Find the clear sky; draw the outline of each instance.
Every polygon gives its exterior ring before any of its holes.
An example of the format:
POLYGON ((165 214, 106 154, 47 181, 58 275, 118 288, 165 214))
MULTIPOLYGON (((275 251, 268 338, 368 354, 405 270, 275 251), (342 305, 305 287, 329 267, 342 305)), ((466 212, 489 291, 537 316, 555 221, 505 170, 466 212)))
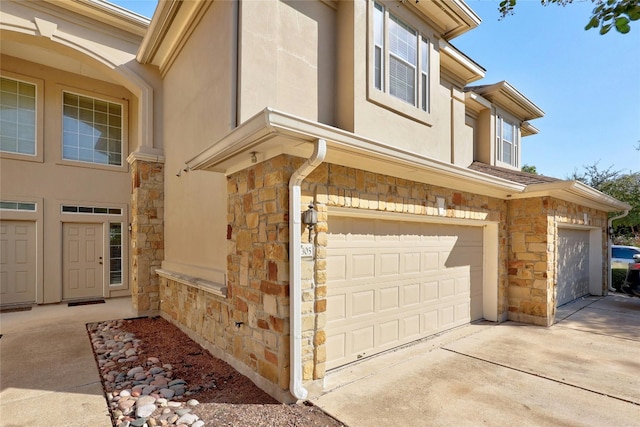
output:
MULTIPOLYGON (((597 30, 584 31, 594 6, 590 0, 577 0, 565 7, 554 5, 543 7, 538 0, 518 0, 515 14, 500 21, 497 9, 499 0, 466 0, 467 4, 478 14, 483 21, 479 27, 450 41, 458 48, 486 69, 486 78, 472 84, 488 84, 506 80, 544 111, 546 116, 531 122, 541 133, 523 139, 522 163, 536 166, 538 173, 565 179, 576 170, 580 172, 584 166, 598 162, 601 170, 612 166, 613 170, 640 172, 640 151, 634 150, 640 143, 640 21, 632 22, 630 34, 622 35, 613 30, 601 37, 597 30)), ((151 18, 157 2, 153 0, 112 0, 111 2, 151 18)))

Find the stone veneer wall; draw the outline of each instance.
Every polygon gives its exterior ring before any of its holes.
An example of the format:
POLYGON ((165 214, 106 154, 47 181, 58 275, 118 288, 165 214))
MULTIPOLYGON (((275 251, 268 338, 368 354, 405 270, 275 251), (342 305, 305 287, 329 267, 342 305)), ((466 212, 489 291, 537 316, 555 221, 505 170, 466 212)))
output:
POLYGON ((558 235, 558 225, 566 224, 598 227, 602 228, 603 238, 603 254, 607 253, 606 244, 607 240, 606 235, 607 217, 606 213, 549 197, 512 200, 508 202, 508 224, 509 240, 508 271, 509 281, 508 296, 509 304, 507 317, 511 320, 545 326, 550 326, 555 321, 556 303, 555 288, 557 279, 558 235), (583 219, 587 214, 587 222, 583 219))
POLYGON ((140 313, 159 311, 159 281, 154 269, 159 268, 164 257, 164 164, 135 160, 131 163, 132 187, 131 216, 131 254, 132 259, 131 266, 132 302, 133 308, 140 313))
MULTIPOLYGON (((499 237, 498 286, 498 315, 532 323, 543 324, 555 308, 549 298, 555 277, 542 270, 555 271, 556 247, 547 243, 557 240, 557 223, 579 224, 584 212, 588 213, 590 225, 606 224, 606 214, 548 198, 507 201, 331 164, 323 163, 303 181, 300 213, 312 202, 319 213, 319 222, 312 237, 315 247, 315 258, 302 260, 302 372, 306 387, 316 387, 325 375, 326 350, 325 341, 327 278, 327 233, 330 228, 329 207, 341 207, 438 217, 437 197, 445 198, 445 218, 498 222, 499 237)), ((198 286, 163 277, 160 289, 162 315, 173 321, 215 355, 227 361, 273 396, 283 401, 292 400, 288 392, 289 374, 289 255, 288 180, 303 159, 282 155, 229 176, 227 186, 228 220, 227 297, 217 295, 198 286)), ((309 240, 308 232, 303 230, 302 242, 309 240)))
POLYGON ((289 196, 288 185, 291 174, 302 163, 301 159, 279 156, 231 175, 227 179, 228 224, 227 225, 227 297, 216 295, 196 286, 190 286, 168 278, 162 278, 161 295, 161 312, 216 355, 229 363, 274 397, 282 401, 292 401, 288 392, 289 384, 289 217, 288 212, 289 196))

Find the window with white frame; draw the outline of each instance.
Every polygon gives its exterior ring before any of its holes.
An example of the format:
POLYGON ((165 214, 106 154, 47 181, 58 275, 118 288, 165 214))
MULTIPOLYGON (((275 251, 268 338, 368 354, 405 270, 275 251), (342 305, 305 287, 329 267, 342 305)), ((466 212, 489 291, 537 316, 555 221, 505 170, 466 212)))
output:
POLYGON ((0 151, 33 156, 36 154, 36 116, 37 96, 36 85, 31 83, 2 76, 0 80, 0 151))
POLYGON ((515 124, 507 120, 502 117, 498 116, 496 122, 496 149, 498 161, 502 162, 514 167, 519 167, 519 134, 518 129, 515 124))
POLYGON ((123 140, 123 105, 99 99, 68 92, 63 92, 63 133, 62 156, 63 160, 69 160, 99 164, 117 166, 122 166, 123 140))
POLYGON ((376 1, 373 5, 373 50, 372 54, 373 84, 375 88, 425 112, 429 112, 429 39, 421 35, 419 31, 394 14, 383 4, 376 1))

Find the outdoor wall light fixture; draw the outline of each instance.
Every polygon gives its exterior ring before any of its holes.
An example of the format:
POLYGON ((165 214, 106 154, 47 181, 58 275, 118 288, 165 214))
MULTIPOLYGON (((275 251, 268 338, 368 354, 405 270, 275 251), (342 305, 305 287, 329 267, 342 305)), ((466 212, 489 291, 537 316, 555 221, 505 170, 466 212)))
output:
POLYGON ((179 169, 179 170, 176 174, 177 177, 181 177, 182 173, 184 172, 186 172, 184 173, 189 172, 189 168, 187 167, 186 167, 179 169))
POLYGON ((313 241, 311 235, 313 227, 317 224, 318 220, 318 212, 314 208, 313 203, 310 203, 307 210, 303 212, 302 217, 302 223, 306 225, 309 231, 309 242, 313 241))
POLYGON ((251 163, 257 163, 257 153, 254 151, 250 153, 250 157, 251 163))

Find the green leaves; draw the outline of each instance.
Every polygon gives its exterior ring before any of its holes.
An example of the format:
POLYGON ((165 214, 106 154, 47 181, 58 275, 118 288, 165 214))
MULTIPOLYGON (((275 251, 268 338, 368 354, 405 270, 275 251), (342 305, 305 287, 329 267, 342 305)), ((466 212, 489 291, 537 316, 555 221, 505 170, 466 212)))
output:
MULTIPOLYGON (((596 29, 598 28, 601 35, 607 34, 613 27, 618 32, 622 34, 628 34, 631 29, 630 22, 640 20, 640 0, 590 0, 597 6, 593 9, 591 17, 584 30, 596 29)), ((509 15, 513 14, 518 0, 502 0, 499 4, 499 11, 501 19, 509 15)), ((540 0, 541 4, 545 6, 552 3, 564 6, 573 2, 573 0, 540 0)))
POLYGON ((616 18, 615 23, 616 30, 621 33, 625 34, 629 32, 630 31, 629 20, 628 18, 624 17, 618 17, 620 18, 616 18))

